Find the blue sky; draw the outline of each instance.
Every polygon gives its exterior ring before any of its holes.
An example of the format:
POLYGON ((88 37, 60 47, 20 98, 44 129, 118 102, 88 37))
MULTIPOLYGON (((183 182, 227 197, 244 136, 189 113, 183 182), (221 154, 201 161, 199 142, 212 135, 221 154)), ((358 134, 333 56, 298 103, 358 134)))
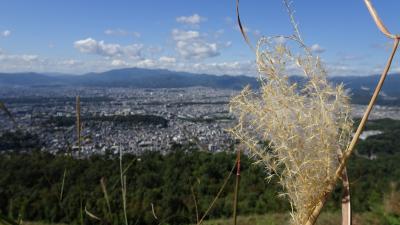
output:
MULTIPOLYGON (((235 18, 235 0, 115 0, 111 1, 101 0, 71 0, 65 1, 43 0, 28 1, 16 0, 1 0, 0 5, 0 72, 19 72, 24 71, 69 73, 78 74, 127 67, 163 68, 200 73, 255 75, 254 55, 246 45, 238 31, 235 18)), ((330 75, 366 75, 380 73, 387 58, 389 41, 378 31, 368 13, 362 0, 349 1, 345 0, 325 1, 309 0, 305 1, 295 0, 294 7, 301 32, 307 45, 312 46, 324 61, 330 75)), ((291 34, 292 30, 287 14, 280 0, 241 0, 241 17, 254 44, 262 35, 291 34)), ((374 4, 391 31, 400 33, 400 26, 399 1, 375 0, 374 4)), ((399 63, 395 62, 393 72, 400 72, 399 63)))

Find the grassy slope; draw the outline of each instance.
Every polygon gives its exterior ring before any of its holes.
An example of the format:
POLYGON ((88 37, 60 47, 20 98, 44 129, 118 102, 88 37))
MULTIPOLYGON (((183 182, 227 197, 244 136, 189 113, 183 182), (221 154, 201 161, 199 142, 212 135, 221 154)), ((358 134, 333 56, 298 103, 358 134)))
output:
MULTIPOLYGON (((238 219, 237 224, 244 225, 276 225, 289 224, 290 216, 289 214, 269 214, 265 215, 243 216, 239 216, 238 219)), ((356 214, 353 218, 353 225, 377 225, 381 224, 380 220, 376 216, 371 213, 364 213, 362 214, 356 214)), ((317 225, 337 225, 341 223, 341 216, 340 212, 336 213, 323 213, 318 220, 317 225)), ((222 219, 206 221, 203 225, 222 225, 233 224, 231 217, 230 219, 222 219)))

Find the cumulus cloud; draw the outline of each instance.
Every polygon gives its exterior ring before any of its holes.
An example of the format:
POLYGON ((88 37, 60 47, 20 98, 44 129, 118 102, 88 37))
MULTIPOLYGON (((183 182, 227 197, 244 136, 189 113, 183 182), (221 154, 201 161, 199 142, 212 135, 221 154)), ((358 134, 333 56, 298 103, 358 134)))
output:
POLYGON ((130 45, 122 46, 118 44, 108 44, 103 41, 98 41, 91 38, 79 40, 74 43, 74 47, 82 53, 95 54, 108 57, 120 57, 127 56, 133 58, 137 58, 137 59, 141 58, 141 52, 144 46, 140 44, 134 44, 130 45))
POLYGON ((219 49, 217 43, 210 43, 206 41, 204 37, 202 37, 198 31, 194 31, 190 30, 188 31, 173 29, 172 32, 172 39, 175 41, 177 53, 184 59, 203 59, 213 57, 220 55, 219 49))
POLYGON ((141 37, 141 33, 133 31, 129 31, 122 29, 119 28, 115 29, 108 29, 103 32, 107 35, 116 36, 129 36, 131 35, 137 38, 139 38, 141 37))
POLYGON ((318 44, 315 44, 310 47, 312 48, 310 48, 312 52, 319 54, 325 52, 325 49, 323 48, 318 44))
POLYGON ((194 14, 190 16, 181 16, 176 18, 176 21, 179 23, 193 25, 197 25, 207 20, 208 19, 197 14, 194 14))
POLYGON ((0 34, 1 37, 7 37, 11 35, 11 31, 9 30, 3 30, 5 31, 1 31, 0 34))

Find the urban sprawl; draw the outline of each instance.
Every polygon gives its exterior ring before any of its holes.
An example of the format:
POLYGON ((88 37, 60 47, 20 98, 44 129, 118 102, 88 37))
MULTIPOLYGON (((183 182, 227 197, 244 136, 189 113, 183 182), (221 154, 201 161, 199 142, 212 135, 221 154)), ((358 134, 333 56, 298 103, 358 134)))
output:
MULTIPOLYGON (((120 152, 138 154, 146 150, 166 152, 175 144, 193 144, 203 150, 215 152, 226 150, 233 145, 234 141, 227 131, 230 127, 234 125, 235 119, 229 112, 229 99, 239 92, 232 90, 214 89, 202 87, 159 89, 106 88, 74 87, 11 87, 0 89, 0 98, 5 104, 15 119, 17 126, 7 117, 6 113, 0 112, 0 134, 20 129, 26 132, 37 135, 41 143, 42 151, 47 151, 54 154, 71 152, 83 156, 89 156, 93 154, 116 154, 120 152), (80 99, 81 142, 78 147, 76 119, 77 95, 80 99)), ((377 105, 370 119, 389 118, 400 119, 400 109, 396 107, 381 106, 377 105)), ((353 117, 360 117, 365 109, 365 105, 353 105, 353 117)))

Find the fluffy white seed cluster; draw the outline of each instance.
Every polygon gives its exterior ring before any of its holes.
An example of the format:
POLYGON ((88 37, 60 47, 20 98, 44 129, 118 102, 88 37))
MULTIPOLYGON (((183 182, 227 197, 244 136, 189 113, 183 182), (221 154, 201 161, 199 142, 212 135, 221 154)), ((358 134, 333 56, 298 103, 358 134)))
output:
POLYGON ((325 194, 326 188, 332 181, 339 163, 339 158, 341 154, 348 146, 351 136, 353 122, 350 117, 350 110, 349 99, 345 92, 343 85, 333 86, 328 83, 325 70, 319 58, 314 56, 298 39, 296 43, 300 44, 303 53, 292 54, 288 44, 277 43, 271 38, 262 38, 259 42, 257 48, 257 63, 260 76, 260 89, 253 92, 248 86, 237 96, 230 101, 230 110, 238 117, 238 123, 230 131, 237 138, 241 140, 260 163, 264 164, 271 176, 277 176, 284 191, 283 195, 288 198, 292 206, 292 223, 298 225, 305 223, 316 204, 325 194), (294 67, 301 71, 305 77, 305 83, 297 83, 289 82, 288 72, 294 67))

